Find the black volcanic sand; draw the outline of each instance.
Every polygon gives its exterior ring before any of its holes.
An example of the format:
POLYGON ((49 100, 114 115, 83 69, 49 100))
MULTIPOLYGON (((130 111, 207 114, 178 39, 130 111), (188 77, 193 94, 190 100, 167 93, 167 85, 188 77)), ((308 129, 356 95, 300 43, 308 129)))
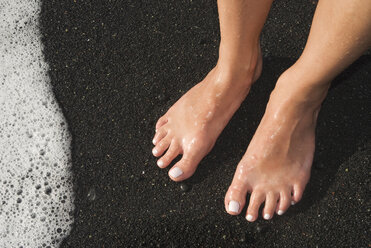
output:
POLYGON ((212 152, 203 160, 194 176, 185 182, 190 190, 183 193, 179 183, 172 182, 167 175, 168 169, 159 170, 151 153, 155 122, 185 92, 204 77, 216 62, 219 36, 217 10, 215 1, 84 1, 76 0, 62 1, 43 1, 41 23, 46 59, 50 66, 50 76, 54 91, 67 119, 73 138, 72 149, 76 213, 74 226, 70 235, 63 243, 62 247, 193 247, 197 246, 224 247, 370 247, 370 206, 368 200, 370 194, 371 126, 371 86, 371 57, 366 54, 335 80, 320 114, 317 132, 317 147, 311 180, 300 203, 293 207, 283 216, 275 217, 270 221, 260 220, 249 224, 242 215, 236 217, 230 216, 224 211, 224 195, 232 179, 234 171, 262 117, 269 95, 279 75, 295 62, 304 47, 315 5, 313 1, 275 1, 262 37, 264 60, 263 74, 218 140, 212 152))

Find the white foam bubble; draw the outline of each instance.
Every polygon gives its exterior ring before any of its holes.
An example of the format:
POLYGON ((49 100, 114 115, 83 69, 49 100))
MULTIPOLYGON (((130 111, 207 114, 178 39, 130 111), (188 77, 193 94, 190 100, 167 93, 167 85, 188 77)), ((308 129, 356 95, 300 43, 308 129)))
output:
POLYGON ((40 2, 36 0, 0 0, 0 247, 39 247, 46 246, 57 247, 65 236, 69 234, 73 220, 71 213, 73 209, 72 179, 70 169, 71 164, 70 145, 70 137, 64 117, 53 95, 47 73, 48 67, 43 58, 39 26, 40 2))

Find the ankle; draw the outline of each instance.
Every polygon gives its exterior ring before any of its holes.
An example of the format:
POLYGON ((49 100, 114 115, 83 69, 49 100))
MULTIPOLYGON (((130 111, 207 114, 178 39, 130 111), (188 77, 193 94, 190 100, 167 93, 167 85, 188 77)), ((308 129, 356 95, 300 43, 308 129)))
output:
POLYGON ((330 83, 326 83, 315 81, 311 77, 304 74, 292 67, 281 75, 277 82, 276 86, 272 94, 276 94, 281 97, 283 96, 291 102, 294 102, 303 106, 309 107, 314 109, 318 109, 325 98, 329 89, 330 83))
POLYGON ((232 47, 228 47, 221 43, 219 50, 219 58, 216 67, 222 70, 226 73, 231 76, 236 76, 243 77, 254 81, 258 78, 255 78, 256 71, 261 71, 262 63, 262 57, 261 53, 260 44, 258 43, 250 45, 246 45, 240 48, 232 47))
POLYGON ((214 69, 216 73, 219 80, 226 83, 230 83, 234 87, 241 86, 250 88, 255 81, 260 77, 262 69, 262 59, 260 53, 257 58, 245 59, 243 56, 241 60, 226 60, 223 58, 219 58, 218 62, 214 69))

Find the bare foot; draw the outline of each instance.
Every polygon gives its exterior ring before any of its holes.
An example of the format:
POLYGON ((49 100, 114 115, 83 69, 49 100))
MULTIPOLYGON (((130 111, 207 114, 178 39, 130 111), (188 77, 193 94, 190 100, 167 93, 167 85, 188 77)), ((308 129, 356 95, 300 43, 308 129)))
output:
POLYGON ((265 202, 262 216, 266 219, 272 218, 275 212, 280 216, 292 205, 298 202, 301 198, 305 187, 309 179, 315 146, 315 127, 320 105, 326 95, 328 87, 312 88, 308 84, 296 81, 291 72, 287 72, 278 79, 276 87, 272 93, 264 115, 258 128, 246 152, 238 166, 231 184, 225 198, 225 208, 229 214, 236 215, 240 213, 245 204, 247 192, 251 194, 246 216, 247 221, 253 221, 257 219, 260 205, 265 202))
POLYGON ((251 51, 248 61, 242 55, 241 58, 246 60, 226 64, 219 61, 216 67, 210 71, 203 81, 199 83, 191 89, 176 102, 158 121, 156 125, 156 132, 153 142, 155 146, 152 151, 153 155, 157 157, 163 156, 157 161, 157 165, 161 168, 165 168, 170 164, 172 160, 180 154, 183 154, 182 159, 173 166, 169 173, 170 178, 175 181, 180 181, 189 178, 195 171, 200 161, 213 147, 217 138, 247 95, 252 84, 261 75, 262 61, 259 47, 255 51, 251 51))

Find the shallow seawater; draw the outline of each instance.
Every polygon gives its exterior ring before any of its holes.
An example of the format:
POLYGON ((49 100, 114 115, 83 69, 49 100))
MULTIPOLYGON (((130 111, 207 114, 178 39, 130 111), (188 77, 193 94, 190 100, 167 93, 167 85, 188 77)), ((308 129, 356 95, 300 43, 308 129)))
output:
POLYGON ((73 202, 70 147, 71 137, 68 131, 67 124, 52 92, 48 75, 48 66, 43 58, 41 38, 39 28, 40 1, 32 0, 0 0, 0 247, 58 247, 63 238, 69 234, 73 221, 73 202))

